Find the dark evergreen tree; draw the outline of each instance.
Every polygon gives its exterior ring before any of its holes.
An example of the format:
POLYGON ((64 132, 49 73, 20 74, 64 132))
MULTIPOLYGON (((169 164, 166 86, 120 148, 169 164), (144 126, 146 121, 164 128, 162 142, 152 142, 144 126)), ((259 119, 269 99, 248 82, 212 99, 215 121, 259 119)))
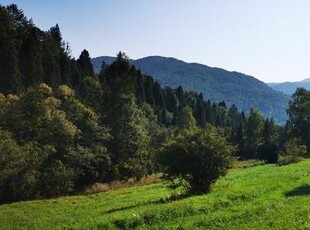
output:
POLYGON ((215 123, 214 112, 212 105, 212 104, 209 99, 205 104, 206 116, 206 122, 212 125, 216 124, 215 123))
POLYGON ((78 65, 83 78, 87 77, 94 77, 95 74, 94 73, 93 67, 92 65, 90 56, 88 51, 84 49, 81 53, 78 59, 77 60, 78 65))
POLYGON ((35 27, 29 26, 22 41, 19 57, 20 69, 22 76, 22 80, 23 86, 27 88, 31 86, 36 85, 43 82, 43 76, 42 55, 43 57, 42 49, 42 45, 41 41, 43 36, 41 31, 35 27))
POLYGON ((197 122, 199 126, 200 127, 205 128, 206 126, 206 114, 205 105, 202 93, 200 93, 198 98, 197 101, 197 105, 195 111, 195 115, 197 122))
POLYGON ((146 102, 150 104, 154 109, 155 107, 155 103, 156 105, 154 95, 154 81, 152 77, 148 76, 146 76, 146 79, 144 84, 145 94, 146 102))
POLYGON ((272 117, 269 121, 268 117, 264 122, 264 124, 262 134, 262 139, 263 143, 258 147, 258 158, 259 158, 268 162, 269 163, 276 163, 278 160, 278 130, 272 117))
POLYGON ((262 141, 261 136, 263 125, 263 118, 259 111, 256 109, 251 108, 249 116, 246 122, 245 132, 246 140, 246 146, 245 144, 246 149, 246 153, 248 158, 256 158, 257 156, 257 149, 259 145, 260 145, 262 141))
POLYGON ((15 29, 13 24, 8 13, 4 7, 0 6, 0 92, 6 93, 13 92, 18 92, 21 87, 21 78, 18 64, 17 51, 15 45, 15 29))
POLYGON ((43 61, 44 81, 44 82, 53 87, 56 87, 60 85, 62 80, 61 77, 60 56, 62 50, 61 46, 59 46, 58 36, 55 35, 55 31, 59 31, 57 29, 58 25, 50 29, 45 35, 45 39, 43 42, 43 47, 44 53, 42 63, 43 61))
POLYGON ((160 111, 165 108, 165 104, 163 96, 163 93, 161 88, 158 82, 156 81, 154 85, 154 90, 153 88, 155 103, 156 109, 160 111))
POLYGON ((184 91, 182 87, 183 86, 179 86, 176 90, 176 96, 178 97, 179 103, 179 107, 183 107, 184 105, 184 91))

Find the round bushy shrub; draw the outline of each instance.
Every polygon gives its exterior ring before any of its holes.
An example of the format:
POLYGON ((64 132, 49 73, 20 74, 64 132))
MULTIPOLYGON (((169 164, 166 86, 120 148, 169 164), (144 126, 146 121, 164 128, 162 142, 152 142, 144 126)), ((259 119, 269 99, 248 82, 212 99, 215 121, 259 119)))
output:
POLYGON ((204 193, 209 191, 211 186, 220 176, 224 176, 232 164, 232 154, 235 150, 235 148, 227 142, 226 138, 220 135, 216 129, 211 127, 203 130, 199 129, 183 132, 164 145, 159 154, 159 160, 162 166, 162 170, 166 177, 172 180, 179 178, 186 180, 190 186, 189 191, 191 193, 204 193))

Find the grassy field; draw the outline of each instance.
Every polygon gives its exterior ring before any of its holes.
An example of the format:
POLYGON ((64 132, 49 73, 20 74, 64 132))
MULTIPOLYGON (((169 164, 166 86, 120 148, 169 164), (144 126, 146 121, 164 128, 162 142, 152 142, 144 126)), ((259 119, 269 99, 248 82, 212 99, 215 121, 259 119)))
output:
POLYGON ((170 193, 162 183, 128 188, 82 196, 67 197, 55 199, 25 202, 21 202, 0 206, 0 229, 310 229, 310 160, 306 160, 299 163, 280 167, 273 165, 266 165, 231 170, 227 176, 217 181, 210 194, 199 196, 195 196, 175 201, 164 201, 170 193))

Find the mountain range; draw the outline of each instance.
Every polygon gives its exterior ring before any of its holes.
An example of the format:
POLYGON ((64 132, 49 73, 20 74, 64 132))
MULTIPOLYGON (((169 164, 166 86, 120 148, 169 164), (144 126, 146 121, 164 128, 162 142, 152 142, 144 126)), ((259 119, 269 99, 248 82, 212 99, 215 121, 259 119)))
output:
MULTIPOLYGON (((202 92, 205 99, 215 102, 225 101, 229 106, 235 104, 240 109, 248 113, 251 107, 259 109, 265 116, 274 117, 276 121, 283 124, 287 118, 286 110, 289 102, 289 96, 273 89, 263 82, 251 76, 241 73, 208 66, 196 63, 189 63, 170 57, 151 56, 135 60, 130 60, 132 64, 146 74, 151 76, 159 82, 163 86, 169 86, 175 88, 181 85, 185 90, 190 91, 202 92)), ((94 58, 93 57, 92 62, 95 72, 99 72, 103 61, 107 64, 111 64, 115 59, 114 57, 103 56, 94 58)))
POLYGON ((298 87, 300 87, 304 88, 308 90, 310 90, 310 78, 308 78, 301 81, 292 82, 274 83, 267 83, 269 86, 275 90, 279 91, 286 94, 291 95, 295 92, 298 87))

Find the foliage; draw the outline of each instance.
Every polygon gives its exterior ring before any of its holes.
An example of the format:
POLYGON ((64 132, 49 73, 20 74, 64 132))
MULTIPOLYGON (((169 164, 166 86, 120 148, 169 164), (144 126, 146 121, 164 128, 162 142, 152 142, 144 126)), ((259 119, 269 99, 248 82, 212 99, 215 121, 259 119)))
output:
POLYGON ((302 142, 302 144, 306 145, 308 149, 309 152, 310 148, 310 115, 309 117, 310 111, 310 92, 302 88, 298 88, 295 93, 294 93, 290 102, 289 103, 289 107, 288 112, 290 120, 289 120, 291 125, 292 125, 294 135, 298 138, 300 138, 302 142))
MULTIPOLYGON (((100 63, 101 70, 98 76, 94 73, 90 55, 87 50, 83 50, 77 60, 71 57, 69 45, 64 41, 58 24, 45 31, 40 30, 15 4, 5 7, 0 6, 0 141, 0 187, 1 203, 23 200, 58 196, 76 193, 97 183, 113 183, 113 180, 125 181, 138 180, 142 177, 164 169, 170 178, 186 179, 194 192, 206 192, 215 180, 224 174, 230 164, 230 151, 242 159, 260 159, 270 163, 277 162, 279 149, 294 136, 300 138, 302 143, 309 147, 308 92, 300 89, 293 97, 289 108, 290 120, 285 128, 279 128, 272 118, 263 118, 258 110, 252 108, 248 116, 229 101, 222 101, 220 97, 205 101, 203 93, 189 92, 179 85, 174 89, 168 87, 162 88, 160 83, 136 68, 124 52, 119 52, 113 62, 100 63), (156 153, 160 150, 162 159, 163 166, 156 161, 156 153), (236 145, 239 149, 235 150, 232 145, 236 145)), ((170 59, 154 58, 153 72, 164 70, 173 62, 177 74, 184 72, 187 77, 188 66, 193 79, 197 73, 193 66, 170 59)), ((222 74, 231 76, 230 80, 235 83, 242 75, 212 68, 207 68, 211 75, 207 77, 212 95, 231 85, 217 86, 216 81, 224 78, 222 74)), ((204 74, 207 67, 198 66, 204 74)), ((145 60, 135 62, 139 67, 145 60)), ((248 88, 256 84, 252 81, 248 88)))
POLYGON ((0 130, 0 163, 1 167, 0 172, 0 203, 9 201, 13 201, 17 199, 26 199, 35 196, 37 188, 39 182, 39 178, 40 174, 38 170, 42 161, 46 156, 41 153, 40 149, 33 144, 29 144, 21 146, 17 144, 15 140, 12 138, 12 134, 6 131, 0 130))
POLYGON ((215 129, 210 128, 207 130, 202 130, 186 131, 182 134, 179 135, 165 144, 160 153, 159 159, 163 166, 163 170, 169 179, 182 178, 189 182, 191 193, 201 193, 209 191, 211 186, 220 176, 224 176, 227 172, 228 168, 230 168, 232 163, 232 159, 231 155, 234 149, 215 129))
POLYGON ((278 146, 280 141, 279 140, 279 129, 275 124, 273 119, 271 118, 269 121, 268 117, 264 122, 264 124, 262 132, 262 144, 258 146, 257 152, 258 156, 259 159, 264 160, 268 163, 277 163, 278 159, 278 151, 279 147, 278 146))
POLYGON ((246 140, 245 145, 247 154, 247 158, 253 158, 257 156, 257 149, 259 145, 262 141, 261 140, 262 135, 261 134, 263 127, 263 118, 259 111, 256 109, 251 109, 246 125, 245 132, 246 130, 246 140))
POLYGON ((177 119, 176 120, 176 125, 179 129, 183 130, 187 130, 194 129, 196 126, 196 121, 194 117, 193 118, 192 109, 189 107, 183 107, 178 115, 177 119))
POLYGON ((307 148, 305 145, 301 145, 299 140, 295 138, 293 138, 286 142, 282 150, 280 151, 279 156, 279 162, 278 160, 279 165, 286 165, 291 163, 295 163, 301 161, 305 156, 307 152, 307 148))
POLYGON ((106 146, 110 137, 108 129, 99 123, 99 116, 91 109, 74 97, 74 91, 65 85, 60 86, 54 93, 52 88, 43 83, 30 89, 19 97, 12 95, 0 95, 1 110, 0 117, 0 124, 6 131, 1 132, 0 139, 2 151, 0 156, 2 167, 0 193, 4 194, 0 202, 6 202, 43 197, 52 197, 61 195, 70 194, 75 190, 92 183, 105 181, 107 176, 111 169, 110 158, 106 146))
MULTIPOLYGON (((252 77, 241 73, 228 71, 223 69, 211 67, 195 63, 186 63, 180 60, 173 58, 169 58, 157 56, 150 56, 136 60, 132 60, 133 64, 142 71, 147 74, 154 77, 162 86, 176 88, 181 85, 185 91, 190 91, 201 92, 205 98, 218 103, 224 100, 228 106, 236 105, 239 109, 248 113, 251 107, 258 108, 266 116, 271 116, 275 117, 276 121, 282 124, 286 122, 287 116, 285 112, 289 100, 289 96, 274 90, 273 90, 264 83, 252 77)), ((107 65, 114 61, 111 57, 98 57, 91 60, 97 73, 99 71, 103 60, 107 65)))

